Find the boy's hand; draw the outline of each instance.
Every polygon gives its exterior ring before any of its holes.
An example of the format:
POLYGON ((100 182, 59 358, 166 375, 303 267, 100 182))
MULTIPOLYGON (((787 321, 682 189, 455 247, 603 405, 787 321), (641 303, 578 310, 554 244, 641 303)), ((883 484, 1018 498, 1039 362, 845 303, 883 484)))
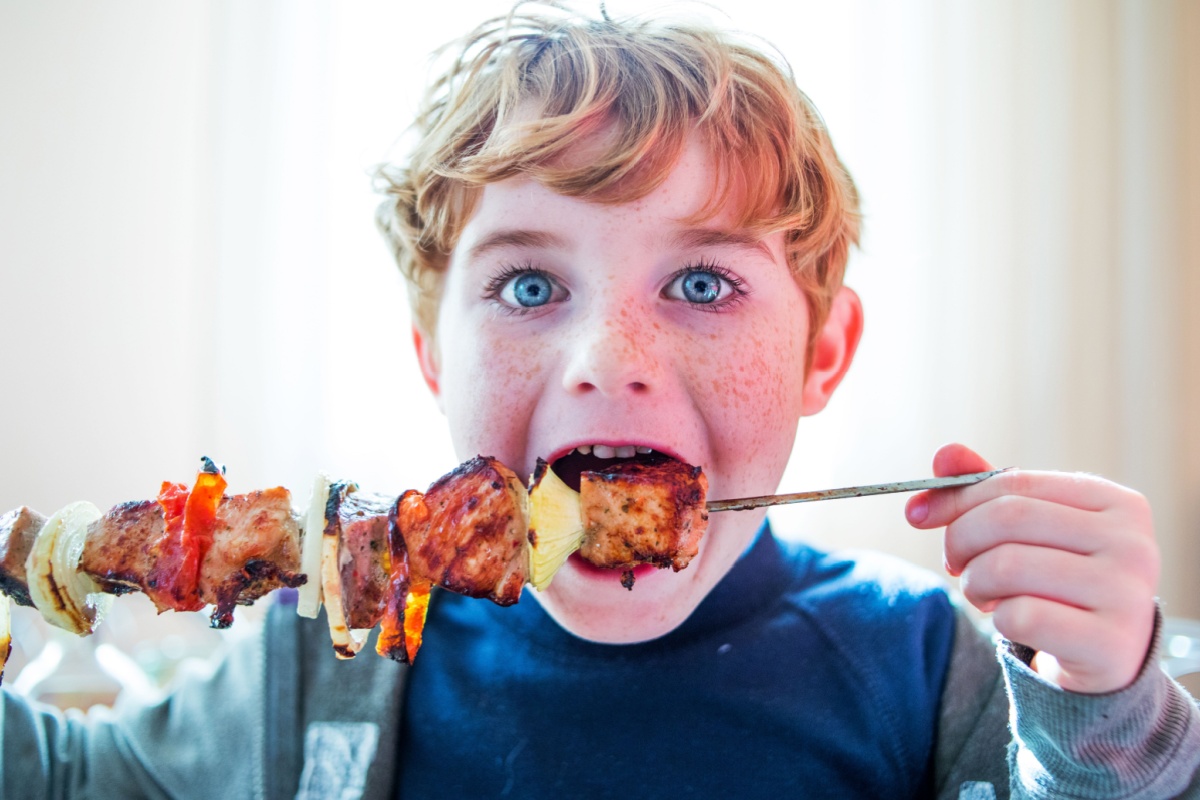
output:
MULTIPOLYGON (((1067 690, 1098 694, 1124 688, 1136 678, 1147 656, 1153 630, 1159 561, 1150 508, 1143 495, 1092 475, 1013 470, 969 487, 924 492, 910 498, 905 511, 911 525, 925 530, 945 526, 944 561, 951 575, 960 576, 963 595, 981 611, 993 613, 993 624, 1004 637, 1037 650, 1032 666, 1039 674, 1067 690)), ((943 476, 991 470, 992 466, 974 452, 958 444, 941 447, 934 459, 934 475, 943 476)))

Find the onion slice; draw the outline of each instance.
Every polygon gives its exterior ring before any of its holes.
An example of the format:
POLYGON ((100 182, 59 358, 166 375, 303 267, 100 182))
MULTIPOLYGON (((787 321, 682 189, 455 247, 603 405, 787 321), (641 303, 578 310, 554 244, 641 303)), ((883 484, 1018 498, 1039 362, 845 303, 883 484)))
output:
POLYGON ((306 513, 301 558, 301 571, 308 577, 305 583, 298 588, 297 614, 309 618, 317 618, 323 601, 321 570, 323 532, 325 525, 325 512, 329 497, 331 482, 329 476, 319 472, 315 479, 308 508, 306 513))
POLYGON ((358 489, 355 483, 340 481, 331 485, 324 515, 324 525, 322 531, 320 572, 324 605, 334 651, 339 660, 353 658, 364 647, 371 630, 348 629, 342 602, 341 571, 340 567, 341 543, 339 509, 343 496, 358 489))
POLYGON ((530 557, 529 582, 538 592, 546 589, 557 571, 571 554, 580 548, 585 533, 582 518, 580 494, 565 484, 543 459, 539 459, 532 478, 529 493, 529 551, 530 557))
POLYGON ((30 596, 34 605, 48 622, 73 633, 86 636, 92 633, 102 620, 113 600, 112 596, 103 593, 100 586, 89 576, 78 569, 89 525, 104 516, 94 504, 83 501, 68 505, 50 517, 39 533, 26 562, 30 596))
POLYGON ((10 601, 8 595, 0 593, 0 683, 2 683, 5 666, 8 658, 11 653, 10 601))

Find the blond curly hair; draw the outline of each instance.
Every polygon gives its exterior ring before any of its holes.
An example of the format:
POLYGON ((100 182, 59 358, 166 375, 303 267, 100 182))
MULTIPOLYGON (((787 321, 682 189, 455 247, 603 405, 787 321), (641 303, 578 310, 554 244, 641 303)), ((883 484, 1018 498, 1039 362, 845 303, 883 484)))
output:
POLYGON ((519 2, 508 15, 490 20, 438 53, 450 63, 429 85, 415 122, 416 146, 402 163, 382 165, 376 172, 377 188, 385 196, 376 218, 407 281, 415 322, 426 335, 434 334, 446 264, 484 186, 516 175, 532 178, 557 193, 603 203, 622 203, 644 196, 666 179, 691 134, 697 133, 708 146, 718 167, 718 179, 699 218, 721 211, 725 196, 742 197, 736 224, 759 235, 783 231, 789 265, 808 300, 815 337, 842 282, 851 246, 859 239, 859 206, 855 186, 838 158, 818 112, 797 86, 788 64, 766 45, 697 20, 632 18, 589 17, 559 2, 519 2), (563 157, 584 139, 603 143, 586 161, 563 157))

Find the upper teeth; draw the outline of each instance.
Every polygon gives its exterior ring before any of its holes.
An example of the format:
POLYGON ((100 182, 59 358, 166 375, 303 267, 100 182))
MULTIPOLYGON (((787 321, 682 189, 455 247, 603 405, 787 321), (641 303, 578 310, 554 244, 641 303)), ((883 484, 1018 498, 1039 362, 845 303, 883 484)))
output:
POLYGON ((644 446, 635 446, 629 445, 616 447, 602 444, 582 445, 576 448, 577 452, 586 455, 590 454, 602 459, 621 458, 631 458, 636 454, 648 454, 653 452, 652 448, 644 446))

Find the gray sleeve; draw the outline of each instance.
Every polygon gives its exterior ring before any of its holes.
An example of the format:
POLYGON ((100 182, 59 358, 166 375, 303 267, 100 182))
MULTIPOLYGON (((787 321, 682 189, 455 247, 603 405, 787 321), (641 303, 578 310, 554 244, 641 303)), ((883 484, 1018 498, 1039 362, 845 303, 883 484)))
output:
POLYGON ((50 707, 30 703, 5 690, 0 705, 0 796, 7 800, 85 798, 237 798, 262 797, 261 759, 263 730, 262 711, 263 655, 260 637, 248 637, 233 645, 218 665, 182 679, 173 691, 154 702, 136 705, 123 703, 85 715, 78 713, 63 714, 50 707))
POLYGON ((971 796, 1007 798, 1009 781, 1006 755, 1011 738, 1008 726, 1009 705, 1003 677, 993 644, 960 608, 957 612, 955 636, 951 659, 942 694, 934 762, 936 796, 941 800, 953 800, 971 796), (980 794, 971 795, 969 788, 979 787, 980 794))
POLYGON ((1121 691, 1096 696, 1067 692, 1037 675, 1026 663, 1031 655, 1025 648, 1003 643, 999 654, 1013 704, 1014 747, 1010 755, 1013 798, 1200 798, 1200 709, 1184 688, 1166 676, 1158 666, 1161 631, 1161 614, 1147 661, 1135 682, 1121 691))

